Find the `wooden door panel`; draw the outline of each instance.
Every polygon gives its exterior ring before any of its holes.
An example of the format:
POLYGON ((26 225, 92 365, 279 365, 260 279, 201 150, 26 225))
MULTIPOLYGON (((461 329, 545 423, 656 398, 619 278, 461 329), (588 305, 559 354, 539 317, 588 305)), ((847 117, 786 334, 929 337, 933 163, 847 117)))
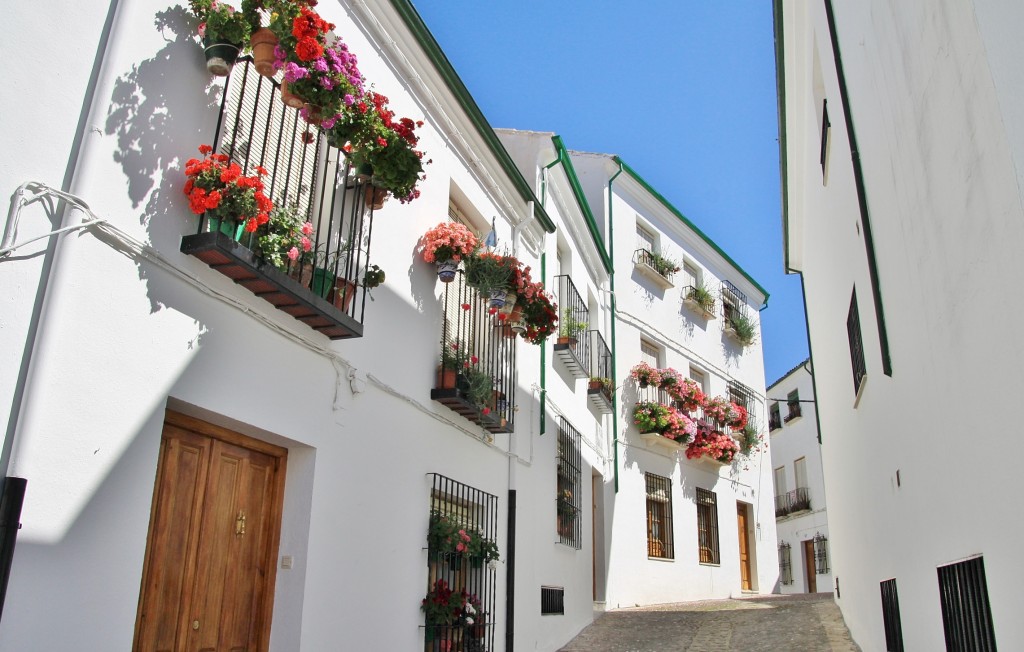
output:
POLYGON ((816 593, 816 567, 814 557, 814 549, 812 540, 803 541, 803 552, 805 572, 808 593, 816 593))
POLYGON ((147 544, 147 562, 143 577, 135 649, 147 652, 170 652, 178 649, 178 631, 187 618, 189 581, 195 562, 192 553, 205 490, 203 481, 208 469, 211 440, 175 429, 163 436, 154 491, 154 506, 151 516, 150 534, 147 544))
POLYGON ((748 546, 747 517, 745 505, 737 504, 737 521, 739 544, 739 549, 741 580, 741 588, 744 590, 751 590, 752 586, 751 581, 751 572, 748 546))

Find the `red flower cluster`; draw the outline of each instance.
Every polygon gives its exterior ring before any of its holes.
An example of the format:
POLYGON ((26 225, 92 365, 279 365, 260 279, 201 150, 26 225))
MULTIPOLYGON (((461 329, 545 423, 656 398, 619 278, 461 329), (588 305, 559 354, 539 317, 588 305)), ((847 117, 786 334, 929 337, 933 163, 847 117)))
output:
POLYGON ((523 307, 523 317, 526 323, 526 332, 522 335, 525 340, 534 344, 541 344, 557 330, 558 315, 557 306, 547 293, 543 291, 542 284, 538 283, 536 292, 531 298, 521 299, 523 307))
POLYGON ((295 51, 296 56, 306 63, 324 56, 323 35, 336 27, 331 23, 325 21, 314 11, 302 6, 299 16, 294 19, 292 27, 292 34, 297 40, 295 51))
POLYGON ((269 221, 269 213, 273 208, 272 202, 264 193, 264 187, 260 178, 268 173, 260 166, 254 167, 255 176, 245 176, 242 168, 223 154, 213 153, 211 146, 203 144, 198 151, 205 156, 202 160, 193 158, 187 161, 185 168, 187 180, 182 191, 189 197, 190 210, 196 214, 206 213, 209 217, 236 222, 244 222, 246 231, 255 232, 259 226, 269 221))

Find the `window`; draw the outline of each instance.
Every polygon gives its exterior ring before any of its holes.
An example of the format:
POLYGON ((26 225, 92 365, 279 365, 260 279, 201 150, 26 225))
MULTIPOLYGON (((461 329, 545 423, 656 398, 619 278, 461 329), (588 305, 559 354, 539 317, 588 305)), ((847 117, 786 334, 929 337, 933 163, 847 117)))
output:
POLYGON ((825 574, 829 573, 828 553, 827 544, 827 537, 817 532, 813 540, 816 574, 825 574))
POLYGON ((780 410, 779 402, 773 402, 769 409, 769 429, 770 431, 782 428, 782 420, 780 410))
POLYGON ((776 496, 781 496, 785 495, 787 491, 785 467, 781 466, 774 469, 774 487, 776 496))
POLYGON ((895 578, 880 582, 883 618, 887 652, 903 652, 903 645, 897 588, 895 578))
POLYGON ((581 468, 582 464, 581 449, 581 434, 565 418, 561 416, 557 446, 557 492, 556 499, 557 529, 560 543, 579 549, 581 548, 581 468))
POLYGON ((683 262, 682 268, 684 288, 686 286, 696 288, 701 285, 701 277, 700 270, 688 260, 687 260, 683 262))
POLYGON ((667 478, 645 472, 648 545, 648 557, 667 559, 674 559, 671 488, 671 480, 667 478))
POLYGON ((979 557, 937 568, 943 624, 947 651, 995 652, 996 646, 983 559, 979 557))
POLYGON ((806 488, 808 485, 807 481, 806 458, 802 457, 794 461, 795 481, 795 487, 800 488, 806 488))
POLYGON ((659 355, 660 351, 658 346, 646 340, 641 339, 640 345, 641 353, 640 359, 651 366, 657 368, 659 367, 659 355))
POLYGON ((787 398, 787 416, 784 418, 787 423, 796 418, 801 416, 800 400, 798 390, 794 390, 788 393, 787 398))
POLYGON ((753 392, 744 386, 735 382, 730 382, 728 388, 729 400, 737 404, 746 409, 748 413, 752 412, 753 406, 753 392))
POLYGON ((564 587, 555 587, 541 586, 541 615, 564 615, 564 587))
POLYGON ((866 369, 857 302, 855 289, 854 287, 847 322, 847 327, 854 383, 855 394, 859 396, 863 381, 866 376, 866 369))
POLYGON ((696 492, 698 527, 699 562, 703 564, 720 564, 717 506, 717 498, 714 492, 697 487, 696 492))
POLYGON ((728 326, 739 314, 745 314, 746 298, 744 294, 734 285, 728 281, 723 281, 720 293, 723 309, 723 316, 728 326))
POLYGON ((778 552, 779 556, 780 582, 784 585, 788 585, 793 584, 791 560, 791 544, 784 542, 779 544, 778 552))
POLYGON ((689 375, 690 379, 697 383, 703 392, 707 392, 706 375, 703 371, 691 366, 689 369, 689 375))
POLYGON ((637 241, 637 248, 645 250, 652 253, 657 253, 656 244, 656 238, 653 233, 639 224, 636 225, 637 241))

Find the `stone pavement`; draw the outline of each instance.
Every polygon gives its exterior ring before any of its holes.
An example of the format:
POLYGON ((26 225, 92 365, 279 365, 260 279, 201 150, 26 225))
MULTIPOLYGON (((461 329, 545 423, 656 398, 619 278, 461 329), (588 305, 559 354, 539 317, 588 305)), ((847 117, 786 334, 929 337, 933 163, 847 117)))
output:
POLYGON ((658 605, 609 611, 585 629, 559 652, 860 652, 860 648, 853 642, 831 593, 786 596, 768 595, 745 598, 658 605))

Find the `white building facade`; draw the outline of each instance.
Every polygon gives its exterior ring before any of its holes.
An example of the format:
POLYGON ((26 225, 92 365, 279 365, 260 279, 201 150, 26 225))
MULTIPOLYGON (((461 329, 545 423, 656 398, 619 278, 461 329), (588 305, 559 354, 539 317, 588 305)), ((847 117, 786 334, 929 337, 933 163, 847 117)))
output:
POLYGON ((855 640, 865 650, 991 650, 1024 648, 1024 624, 1017 615, 1017 588, 1024 577, 1018 556, 1019 519, 1005 519, 1001 505, 1019 491, 1013 444, 1004 426, 982 427, 975 405, 1012 403, 1020 392, 1020 344, 995 325, 1017 323, 1019 308, 1002 300, 1020 274, 1017 243, 1024 234, 1021 185, 1024 132, 1017 117, 1024 111, 1022 45, 1011 29, 1024 23, 1024 8, 1017 2, 979 1, 957 3, 805 2, 775 2, 786 267, 802 275, 821 432, 835 597, 855 640), (986 318, 967 306, 1005 306, 986 318))
POLYGON ((784 594, 826 592, 832 591, 832 580, 828 552, 828 526, 824 481, 814 399, 812 371, 807 359, 767 388, 768 424, 772 452, 776 526, 779 545, 780 592, 784 594))
MULTIPOLYGON (((616 346, 614 268, 634 275, 632 236, 621 261, 611 254, 611 206, 597 186, 587 195, 559 138, 494 133, 408 1, 321 2, 316 9, 359 58, 359 68, 399 115, 423 120, 419 145, 430 161, 416 201, 370 208, 339 150, 279 103, 280 88, 239 62, 228 80, 208 75, 188 12, 154 0, 116 0, 106 11, 62 1, 14 12, 11 49, 52 39, 54 25, 77 24, 78 31, 60 34, 67 61, 49 77, 19 67, 9 81, 33 106, 4 94, 0 185, 15 192, 0 249, 0 347, 18 354, 0 373, 7 423, 0 460, 3 475, 28 480, 0 627, 0 649, 119 649, 221 645, 236 629, 253 650, 555 650, 592 621, 594 602, 618 605, 723 596, 741 592, 736 503, 746 505, 752 591, 768 592, 776 576, 767 453, 727 466, 692 463, 646 446, 630 428, 624 389, 590 391, 590 377, 624 378, 639 350, 637 328, 616 346), (290 278, 269 269, 223 232, 208 231, 189 209, 184 169, 202 143, 272 169, 266 182, 275 201, 316 203, 317 234, 341 234, 350 275, 325 283, 326 267, 290 278), (577 344, 560 348, 553 337, 538 347, 513 336, 462 283, 443 284, 417 248, 431 226, 459 221, 526 265, 583 327, 577 344), (672 479, 678 561, 670 566, 646 558, 644 471, 672 479), (468 407, 462 388, 448 386, 438 368, 451 343, 470 337, 496 382, 487 413, 468 407), (440 579, 479 598, 477 623, 431 642, 420 603, 440 579), (440 557, 427 544, 438 512, 471 527, 499 547, 496 565, 440 557), (696 507, 686 499, 692 485, 717 493, 722 557, 717 565, 697 564, 696 507), (388 273, 384 284, 368 290, 364 274, 372 263, 388 273), (629 363, 615 367, 624 345, 629 363)), ((706 373, 709 393, 742 382, 763 429, 764 401, 760 345, 738 346, 717 330, 692 351, 673 343, 672 309, 666 300, 661 324, 643 330, 664 349, 665 363, 682 367, 684 355, 706 373)), ((614 204, 632 204, 670 249, 695 236, 640 184, 615 192, 614 204)), ((695 237, 692 256, 716 280, 730 278, 754 319, 767 294, 704 238, 695 237)), ((631 278, 626 306, 633 316, 643 312, 631 278)))

